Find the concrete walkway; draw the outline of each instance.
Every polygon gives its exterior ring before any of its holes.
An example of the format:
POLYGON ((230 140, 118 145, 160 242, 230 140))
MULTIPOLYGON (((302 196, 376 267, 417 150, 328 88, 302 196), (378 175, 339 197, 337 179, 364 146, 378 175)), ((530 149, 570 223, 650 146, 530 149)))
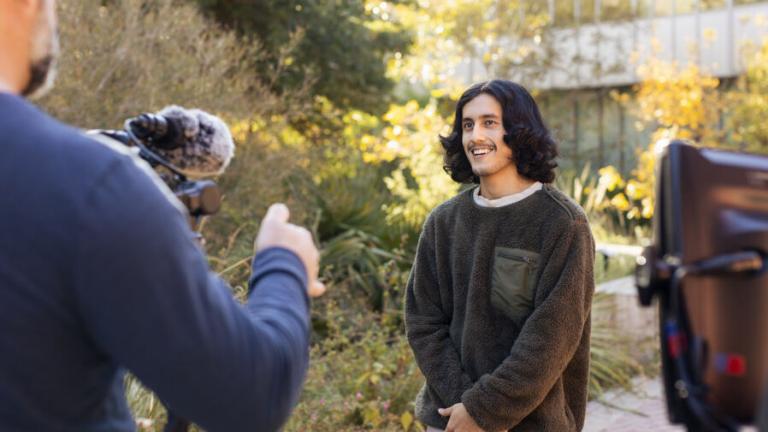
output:
MULTIPOLYGON (((672 426, 668 422, 663 388, 660 377, 654 378, 638 377, 633 381, 634 393, 618 390, 606 392, 600 400, 593 401, 588 404, 583 432, 673 432, 685 431, 684 427, 678 425, 672 426)), ((596 291, 614 295, 615 309, 610 318, 614 327, 622 334, 627 336, 639 347, 650 347, 649 349, 658 350, 658 317, 656 308, 642 308, 638 306, 633 276, 629 276, 600 284, 596 291)), ((740 432, 757 432, 755 427, 743 427, 740 432)))
MULTIPOLYGON (((606 402, 594 401, 588 403, 584 428, 582 432, 685 432, 685 428, 679 425, 671 426, 668 422, 662 384, 660 378, 638 378, 634 380, 635 392, 615 391, 607 392, 601 400, 606 402)), ((739 432, 758 432, 757 428, 753 426, 742 426, 739 432)))
POLYGON ((600 400, 593 401, 588 404, 585 423, 584 432, 642 432, 649 431, 660 432, 685 431, 683 427, 670 425, 668 421, 661 382, 659 378, 639 378, 635 380, 635 392, 615 391, 607 392, 600 400))

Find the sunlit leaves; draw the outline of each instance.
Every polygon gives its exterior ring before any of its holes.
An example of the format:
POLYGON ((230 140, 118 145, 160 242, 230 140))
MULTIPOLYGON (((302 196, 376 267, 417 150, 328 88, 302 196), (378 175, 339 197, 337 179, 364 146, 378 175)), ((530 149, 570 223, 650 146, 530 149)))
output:
POLYGON ((728 97, 729 106, 733 107, 729 111, 730 115, 726 123, 730 132, 739 149, 764 153, 768 153, 768 124, 765 120, 768 116, 768 39, 760 47, 747 46, 745 50, 745 57, 747 65, 747 73, 738 80, 737 87, 728 97))
POLYGON ((717 136, 716 127, 721 103, 717 91, 719 79, 705 73, 696 64, 680 65, 653 58, 647 63, 638 67, 637 72, 642 81, 637 87, 638 114, 640 119, 648 124, 652 123, 667 129, 675 127, 675 138, 693 139, 700 142, 713 140, 717 136))
MULTIPOLYGON (((604 205, 618 211, 629 221, 648 221, 653 215, 654 203, 655 165, 660 143, 666 143, 673 139, 689 139, 698 144, 713 146, 721 145, 723 134, 718 128, 721 112, 724 108, 724 101, 718 90, 719 80, 705 72, 695 64, 681 65, 656 58, 652 58, 638 67, 637 72, 642 81, 635 88, 636 114, 639 120, 637 125, 640 129, 653 128, 648 147, 639 153, 637 166, 629 180, 625 181, 613 167, 600 169, 601 181, 609 185, 608 190, 618 190, 604 205)), ((613 98, 622 103, 629 103, 630 95, 613 92, 613 98)))
POLYGON ((391 106, 379 123, 361 113, 352 113, 351 120, 359 119, 355 124, 348 127, 353 130, 359 128, 360 123, 367 126, 371 133, 362 134, 358 142, 365 161, 369 163, 397 162, 397 168, 383 180, 391 192, 398 200, 385 206, 389 223, 404 223, 414 227, 419 227, 430 210, 457 192, 458 187, 443 170, 442 153, 438 139, 440 133, 447 133, 445 120, 438 114, 435 100, 422 107, 418 102, 412 100, 404 104, 391 106))
POLYGON ((413 85, 418 85, 427 89, 438 88, 450 88, 463 85, 464 77, 474 69, 473 60, 479 60, 485 71, 474 71, 481 80, 485 74, 492 76, 508 76, 517 74, 520 70, 512 67, 525 62, 528 68, 543 65, 539 56, 546 55, 539 45, 546 39, 544 33, 550 23, 544 2, 518 0, 508 1, 486 0, 447 0, 443 1, 421 1, 415 5, 398 5, 398 15, 405 26, 414 29, 415 40, 409 56, 390 63, 390 74, 413 85))

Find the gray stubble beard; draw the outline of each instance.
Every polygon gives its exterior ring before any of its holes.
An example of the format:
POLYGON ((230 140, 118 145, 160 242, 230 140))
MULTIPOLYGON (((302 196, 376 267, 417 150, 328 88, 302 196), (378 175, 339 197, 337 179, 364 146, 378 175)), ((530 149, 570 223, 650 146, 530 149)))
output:
POLYGON ((36 23, 32 43, 29 70, 29 79, 21 94, 26 97, 32 99, 39 98, 49 91, 53 85, 57 71, 59 52, 59 43, 55 19, 54 0, 44 0, 41 4, 42 9, 36 23))

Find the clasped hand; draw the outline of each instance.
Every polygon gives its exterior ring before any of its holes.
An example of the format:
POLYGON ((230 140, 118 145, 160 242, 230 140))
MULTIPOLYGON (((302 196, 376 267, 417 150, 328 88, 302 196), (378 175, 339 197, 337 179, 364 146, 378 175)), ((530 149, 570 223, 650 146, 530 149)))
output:
POLYGON ((439 414, 445 417, 450 417, 445 432, 484 432, 475 422, 469 414, 463 403, 457 403, 450 407, 438 409, 439 414))

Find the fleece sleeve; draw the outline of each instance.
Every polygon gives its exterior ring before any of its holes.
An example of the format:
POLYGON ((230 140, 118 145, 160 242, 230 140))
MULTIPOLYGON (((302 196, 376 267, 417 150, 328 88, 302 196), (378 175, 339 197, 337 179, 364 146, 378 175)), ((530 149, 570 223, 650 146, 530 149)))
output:
POLYGON ((121 159, 104 174, 100 183, 89 192, 86 211, 81 221, 76 260, 76 297, 84 328, 97 348, 116 363, 128 369, 180 415, 211 431, 278 430, 297 401, 308 363, 309 322, 306 271, 298 257, 287 249, 274 248, 263 251, 254 258, 249 298, 245 306, 237 302, 224 282, 209 270, 206 259, 194 242, 184 216, 160 191, 149 176, 135 169, 131 161, 121 159))
POLYGON ((594 245, 588 223, 584 220, 575 220, 555 242, 555 246, 542 271, 537 290, 535 309, 524 325, 508 356, 494 372, 482 376, 474 386, 463 394, 462 402, 473 419, 486 431, 499 431, 513 428, 539 405, 563 373, 578 347, 590 314, 592 296, 594 289, 593 265, 594 259, 594 245))
MULTIPOLYGON (((436 256, 433 247, 433 233, 431 220, 428 219, 420 236, 415 260, 406 289, 405 310, 405 319, 407 338, 413 350, 417 364, 426 378, 427 385, 437 394, 444 408, 460 402, 462 393, 474 384, 463 369, 459 353, 449 334, 451 318, 442 305, 440 287, 435 269, 436 256)), ((450 292, 443 295, 450 296, 450 292)))

